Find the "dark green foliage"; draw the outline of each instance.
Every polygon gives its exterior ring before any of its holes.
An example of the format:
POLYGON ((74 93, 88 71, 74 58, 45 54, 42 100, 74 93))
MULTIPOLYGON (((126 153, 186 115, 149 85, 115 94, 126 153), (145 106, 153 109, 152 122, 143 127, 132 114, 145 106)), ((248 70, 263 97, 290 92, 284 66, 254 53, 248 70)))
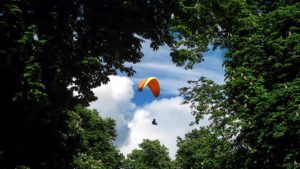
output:
POLYGON ((185 169, 193 168, 198 169, 225 169, 238 168, 237 162, 239 158, 236 155, 236 148, 233 141, 239 131, 238 127, 239 123, 233 113, 231 108, 228 106, 226 90, 225 89, 225 85, 219 85, 208 79, 202 77, 197 81, 188 81, 193 86, 180 89, 180 93, 184 98, 184 104, 191 104, 192 113, 195 117, 195 121, 190 124, 199 124, 199 121, 205 118, 209 119, 210 124, 199 129, 196 129, 191 132, 186 134, 185 138, 178 138, 178 142, 177 144, 179 148, 176 157, 177 167, 185 169))
MULTIPOLYGON (((212 122, 210 127, 213 133, 220 133, 220 137, 230 135, 235 147, 236 168, 300 168, 300 119, 299 115, 300 109, 300 49, 300 3, 296 1, 259 1, 229 0, 227 1, 195 1, 183 3, 186 8, 198 12, 189 12, 194 17, 200 17, 206 19, 200 22, 181 20, 181 24, 185 26, 183 40, 188 40, 197 31, 201 31, 207 36, 206 40, 212 43, 215 47, 220 46, 228 49, 224 64, 226 71, 226 82, 225 86, 205 87, 211 83, 207 82, 190 89, 184 89, 184 93, 188 102, 192 102, 197 123, 203 115, 209 114, 212 122), (220 117, 227 126, 235 130, 225 130, 219 127, 220 117), (212 90, 213 94, 208 91, 212 90)), ((207 44, 204 40, 200 40, 197 42, 207 44)), ((201 78, 199 82, 204 82, 201 78)))
POLYGON ((190 87, 185 87, 180 89, 180 95, 182 95, 184 100, 183 104, 189 104, 192 111, 192 113, 195 117, 195 121, 191 123, 191 125, 198 124, 203 118, 207 118, 211 123, 205 128, 214 134, 218 134, 218 136, 228 140, 235 136, 239 132, 237 119, 232 109, 229 105, 227 98, 228 98, 227 89, 226 91, 225 85, 219 85, 212 81, 204 77, 200 77, 199 81, 189 81, 190 87))
POLYGON ((77 141, 80 142, 80 148, 78 147, 77 155, 73 155, 75 159, 73 164, 75 168, 95 168, 116 169, 121 167, 124 157, 117 151, 115 146, 111 143, 116 137, 115 122, 111 119, 102 119, 99 115, 97 111, 84 108, 80 106, 77 106, 74 112, 70 112, 69 128, 73 130, 73 134, 77 135, 78 137, 77 141))
POLYGON ((177 168, 184 169, 224 169, 229 168, 227 169, 233 168, 232 165, 233 159, 232 144, 225 139, 218 136, 218 134, 213 133, 206 128, 201 128, 198 130, 194 130, 186 135, 184 139, 178 138, 178 145, 179 149, 176 155, 177 168))
POLYGON ((158 140, 156 140, 152 141, 147 139, 140 144, 139 145, 139 149, 135 149, 129 154, 128 155, 126 161, 126 167, 124 168, 137 169, 170 169, 174 168, 173 164, 168 154, 168 152, 167 148, 163 145, 162 146, 158 140))
POLYGON ((300 144, 299 140, 300 136, 299 113, 300 82, 300 61, 299 56, 300 52, 299 48, 300 44, 298 39, 300 38, 299 21, 300 7, 300 3, 273 3, 274 8, 270 9, 264 9, 265 11, 256 15, 252 15, 247 17, 242 21, 243 27, 237 29, 228 41, 228 45, 229 51, 226 57, 230 58, 225 64, 227 68, 227 77, 232 79, 227 82, 229 100, 237 100, 231 106, 236 113, 237 118, 241 121, 241 130, 239 135, 236 140, 236 144, 241 146, 239 150, 242 154, 245 161, 245 167, 250 168, 295 168, 300 160, 300 144), (247 29, 247 24, 252 26, 247 29), (243 37, 243 43, 240 42, 243 37))
MULTIPOLYGON (((74 107, 79 104, 86 106, 92 101, 96 99, 91 89, 108 82, 108 75, 112 75, 119 71, 131 76, 134 72, 131 67, 125 67, 124 62, 137 63, 142 57, 141 44, 145 38, 151 41, 150 46, 155 49, 164 44, 172 45, 173 39, 170 27, 172 13, 178 10, 179 5, 178 1, 161 1, 131 0, 127 1, 117 0, 102 1, 94 0, 85 1, 81 0, 1 0, 0 5, 0 73, 1 81, 0 86, 2 90, 0 100, 0 168, 13 168, 17 166, 28 166, 33 169, 52 168, 71 168, 73 158, 80 146, 77 136, 69 127, 68 122, 71 118, 68 113, 74 111, 74 107), (75 97, 73 91, 79 92, 75 97)), ((88 160, 91 154, 86 154, 88 160)))
MULTIPOLYGON (((125 62, 136 63, 142 59, 141 46, 143 38, 151 41, 150 46, 156 50, 160 45, 167 44, 172 48, 171 58, 175 64, 189 68, 202 60, 201 52, 206 51, 209 44, 214 46, 228 49, 224 64, 226 71, 226 85, 218 85, 204 78, 192 83, 195 87, 182 89, 182 93, 187 103, 191 102, 196 124, 202 118, 208 116, 212 124, 188 134, 185 139, 179 139, 178 166, 190 168, 193 164, 199 168, 243 168, 252 169, 263 168, 267 169, 286 168, 300 168, 300 19, 300 3, 295 0, 216 0, 212 1, 196 0, 160 1, 132 0, 128 1, 114 0, 109 1, 55 0, 2 0, 0 4, 0 73, 1 81, 0 86, 2 90, 0 100, 0 168, 29 168, 33 169, 54 168, 120 168, 123 158, 109 142, 115 138, 114 121, 101 119, 96 113, 75 105, 87 106, 89 102, 96 99, 91 89, 109 81, 108 76, 120 71, 130 76, 135 72, 132 68, 124 66, 125 62), (72 95, 75 90, 79 95, 72 95)), ((128 165, 137 168, 172 168, 166 149, 157 142, 146 141, 140 145, 143 150, 134 150, 128 157, 128 165)))

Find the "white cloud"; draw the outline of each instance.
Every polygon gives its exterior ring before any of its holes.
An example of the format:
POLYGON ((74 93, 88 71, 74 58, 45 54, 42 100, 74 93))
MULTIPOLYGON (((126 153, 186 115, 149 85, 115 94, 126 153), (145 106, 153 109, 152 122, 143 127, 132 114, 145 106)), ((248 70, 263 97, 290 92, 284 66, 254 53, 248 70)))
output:
POLYGON ((91 103, 89 108, 97 109, 102 117, 109 117, 115 120, 117 125, 117 132, 118 134, 116 142, 117 146, 123 143, 126 139, 128 135, 128 130, 127 126, 128 122, 128 116, 135 108, 135 104, 131 102, 134 94, 133 85, 132 81, 126 77, 114 76, 109 76, 110 80, 111 81, 107 84, 99 87, 92 90, 98 98, 98 100, 91 103))
MULTIPOLYGON (((173 64, 169 55, 170 51, 168 47, 165 46, 156 51, 149 48, 149 42, 143 43, 143 50, 144 56, 140 63, 136 64, 129 64, 126 66, 132 66, 137 73, 130 79, 126 77, 114 76, 110 76, 110 82, 93 90, 99 99, 91 103, 90 107, 98 110, 103 117, 110 117, 116 120, 118 137, 117 138, 116 144, 125 155, 129 153, 141 143, 143 139, 157 139, 168 148, 172 158, 174 158, 177 150, 176 142, 178 136, 182 137, 193 128, 188 125, 195 119, 190 112, 191 111, 188 105, 181 105, 182 97, 174 97, 178 95, 178 89, 189 84, 185 83, 189 80, 198 80, 202 75, 220 84, 224 83, 224 71, 222 67, 223 57, 224 51, 219 50, 206 52, 204 55, 207 60, 202 63, 198 64, 191 70, 186 70, 181 67, 177 67, 173 64), (132 101, 136 99, 134 92, 133 86, 140 80, 149 76, 155 76, 160 80, 161 92, 160 100, 156 100, 145 105, 144 101, 138 100, 145 106, 137 105, 132 101), (159 125, 155 126, 150 123, 154 117, 159 125)), ((204 125, 208 124, 207 118, 199 125, 204 125)), ((143 99, 146 101, 149 99, 143 99)))
MULTIPOLYGON (((120 148, 122 153, 126 155, 129 153, 141 143, 143 139, 152 139, 150 140, 159 139, 160 143, 166 146, 169 150, 170 155, 174 160, 177 149, 176 143, 178 136, 182 137, 193 128, 189 126, 190 122, 194 121, 194 117, 190 113, 190 109, 188 105, 181 105, 182 99, 181 97, 173 97, 175 98, 156 100, 149 104, 143 107, 136 110, 134 116, 132 120, 128 125, 130 131, 128 139, 126 143, 120 148), (151 120, 155 118, 158 124, 157 126, 151 124, 151 120)), ((205 125, 208 123, 205 119, 200 125, 205 125)))
MULTIPOLYGON (((110 82, 93 90, 95 94, 99 99, 97 101, 90 103, 90 108, 97 109, 102 117, 109 117, 116 120, 117 128, 117 135, 118 133, 116 144, 125 155, 129 153, 141 143, 143 139, 158 139, 160 143, 166 146, 169 150, 171 158, 174 158, 177 150, 176 142, 178 136, 182 137, 193 128, 189 126, 190 122, 194 121, 194 117, 191 115, 189 105, 182 105, 182 98, 180 97, 164 98, 159 100, 155 100, 152 102, 141 107, 136 106, 132 101, 133 95, 134 97, 133 83, 128 77, 110 76, 110 82), (155 118, 158 124, 155 127, 151 122, 155 118)), ((209 121, 203 120, 201 125, 206 125, 209 121)))

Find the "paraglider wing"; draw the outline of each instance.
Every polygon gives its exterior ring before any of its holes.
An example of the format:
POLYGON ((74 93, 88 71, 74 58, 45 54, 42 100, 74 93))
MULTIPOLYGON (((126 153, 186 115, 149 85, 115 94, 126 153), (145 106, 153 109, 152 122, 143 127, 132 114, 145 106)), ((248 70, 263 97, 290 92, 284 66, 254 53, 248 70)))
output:
POLYGON ((149 77, 149 78, 141 80, 138 84, 138 90, 141 91, 142 91, 145 86, 148 86, 152 92, 155 97, 158 97, 160 93, 160 88, 159 81, 154 77, 149 77))
POLYGON ((139 81, 138 86, 138 91, 142 92, 141 91, 143 90, 144 86, 144 85, 147 79, 142 79, 144 80, 139 81))

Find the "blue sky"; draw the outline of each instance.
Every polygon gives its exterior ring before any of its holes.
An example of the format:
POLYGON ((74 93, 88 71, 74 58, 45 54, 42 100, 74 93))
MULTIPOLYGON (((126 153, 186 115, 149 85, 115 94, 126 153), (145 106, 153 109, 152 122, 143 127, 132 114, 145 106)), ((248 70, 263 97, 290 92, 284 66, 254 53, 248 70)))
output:
POLYGON ((218 49, 216 50, 210 50, 204 54, 205 61, 199 64, 196 64, 192 70, 186 70, 182 67, 178 67, 172 63, 171 57, 169 55, 170 51, 168 47, 164 46, 157 51, 153 51, 149 46, 147 42, 142 45, 144 55, 145 55, 141 62, 137 64, 129 64, 137 71, 135 75, 130 78, 134 83, 134 88, 137 89, 137 84, 139 80, 146 78, 150 76, 154 76, 158 78, 160 82, 161 86, 161 94, 159 98, 153 97, 149 89, 147 88, 141 92, 136 92, 132 101, 138 105, 142 105, 148 103, 153 99, 168 98, 173 97, 178 95, 178 89, 188 85, 187 82, 189 80, 196 80, 200 78, 200 76, 204 76, 215 81, 220 84, 224 82, 224 70, 222 64, 224 58, 224 54, 225 50, 218 49))
MULTIPOLYGON (((182 99, 179 95, 178 89, 188 85, 187 80, 198 80, 202 75, 220 84, 224 83, 224 69, 222 65, 224 58, 224 50, 218 49, 214 51, 210 50, 204 54, 205 60, 201 64, 196 64, 192 70, 186 70, 182 67, 177 67, 173 64, 169 55, 170 51, 168 47, 164 46, 157 51, 153 51, 149 46, 149 41, 145 41, 142 45, 144 56, 140 63, 127 65, 133 67, 136 73, 133 77, 127 77, 121 73, 115 76, 110 76, 110 82, 107 84, 94 89, 94 92, 99 99, 91 103, 90 107, 98 110, 101 116, 116 119, 116 127, 118 135, 115 144, 120 150, 125 155, 129 153, 141 143, 143 139, 157 139, 169 149, 170 156, 174 159, 177 150, 176 143, 177 136, 184 137, 184 135, 197 126, 189 126, 189 123, 195 119, 190 113, 191 111, 189 105, 181 105, 182 99), (151 91, 147 88, 141 92, 137 91, 137 84, 139 80, 149 77, 154 76, 158 78, 160 82, 161 92, 160 96, 156 98, 152 95, 151 91), (158 125, 156 126, 150 125, 153 118, 157 119, 158 125)), ((206 125, 209 123, 208 119, 203 119, 199 125, 206 125)))

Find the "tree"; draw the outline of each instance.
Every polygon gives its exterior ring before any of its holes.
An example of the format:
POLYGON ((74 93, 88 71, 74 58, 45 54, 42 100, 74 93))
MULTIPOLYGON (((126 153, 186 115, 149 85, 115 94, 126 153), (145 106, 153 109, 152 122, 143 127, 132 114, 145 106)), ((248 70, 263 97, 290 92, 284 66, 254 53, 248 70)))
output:
POLYGON ((172 162, 168 154, 168 152, 167 148, 163 145, 161 145, 159 141, 155 140, 151 141, 152 140, 145 139, 139 146, 140 149, 134 149, 131 153, 127 155, 126 164, 126 168, 137 169, 171 169, 174 167, 172 162))
POLYGON ((233 158, 234 158, 232 150, 233 150, 232 145, 229 141, 223 138, 219 137, 219 135, 211 132, 210 130, 205 127, 203 127, 197 130, 195 129, 189 133, 187 133, 184 139, 178 137, 178 142, 177 144, 179 148, 176 155, 176 160, 177 168, 184 169, 191 169, 189 168, 198 169, 220 169, 233 168, 232 165, 233 158))
MULTIPOLYGON (((117 70, 126 73, 130 76, 135 72, 131 67, 126 67, 123 63, 138 63, 142 57, 141 44, 145 38, 151 41, 150 46, 155 49, 164 44, 172 46, 174 39, 170 26, 172 21, 172 15, 179 12, 179 1, 143 1, 131 0, 127 1, 117 0, 105 1, 61 0, 48 0, 44 1, 30 0, 2 0, 0 4, 0 38, 1 42, 0 51, 0 74, 1 80, 0 87, 3 91, 0 98, 0 132, 1 136, 0 145, 0 168, 14 168, 18 166, 28 166, 32 168, 71 168, 73 157, 77 152, 77 136, 73 134, 68 125, 70 118, 68 112, 73 111, 75 106, 79 104, 85 106, 91 101, 96 99, 91 89, 108 82, 108 75, 116 74, 117 70), (75 91, 79 95, 72 95, 75 91)), ((183 59, 181 55, 179 60, 174 56, 174 62, 182 63, 190 58, 183 59)))
POLYGON ((239 158, 236 155, 236 148, 233 142, 234 138, 239 131, 237 127, 239 123, 235 121, 236 118, 230 113, 231 111, 226 99, 227 93, 226 95, 225 85, 219 85, 204 77, 202 77, 197 81, 189 81, 190 87, 185 87, 180 89, 180 93, 184 99, 184 104, 189 104, 193 114, 195 117, 195 121, 191 123, 191 125, 198 124, 204 118, 209 118, 209 125, 195 129, 188 133, 186 135, 184 139, 178 137, 177 144, 179 148, 176 155, 177 167, 185 169, 191 168, 208 169, 212 168, 216 169, 221 168, 235 168, 239 158))
MULTIPOLYGON (((300 90, 299 85, 300 77, 299 64, 299 40, 300 35, 299 20, 299 10, 300 4, 296 1, 270 1, 260 0, 256 1, 230 0, 225 1, 183 1, 182 5, 190 19, 182 18, 178 17, 178 25, 184 28, 182 33, 177 33, 182 37, 178 43, 188 43, 194 45, 201 44, 200 46, 211 44, 215 47, 220 47, 227 48, 228 51, 225 58, 226 83, 224 87, 225 93, 224 101, 226 110, 219 112, 233 119, 228 121, 229 125, 233 125, 239 131, 233 133, 234 144, 237 150, 236 158, 239 158, 240 164, 237 168, 295 168, 299 167, 300 156, 299 141, 300 136, 299 97, 300 90)), ((200 117, 209 107, 203 109, 202 104, 199 100, 195 100, 196 104, 200 104, 200 107, 195 106, 197 110, 195 114, 200 117)), ((194 96, 201 95, 195 87, 194 90, 194 96)), ((214 107, 214 99, 209 103, 214 107)))
POLYGON ((90 110, 81 106, 77 106, 74 112, 70 112, 71 119, 68 123, 70 127, 78 137, 77 141, 80 142, 80 146, 77 147, 77 153, 74 157, 74 163, 73 161, 74 168, 96 168, 115 169, 119 168, 123 165, 124 157, 119 152, 116 148, 111 142, 116 139, 115 121, 111 119, 102 119, 96 110, 90 110))

